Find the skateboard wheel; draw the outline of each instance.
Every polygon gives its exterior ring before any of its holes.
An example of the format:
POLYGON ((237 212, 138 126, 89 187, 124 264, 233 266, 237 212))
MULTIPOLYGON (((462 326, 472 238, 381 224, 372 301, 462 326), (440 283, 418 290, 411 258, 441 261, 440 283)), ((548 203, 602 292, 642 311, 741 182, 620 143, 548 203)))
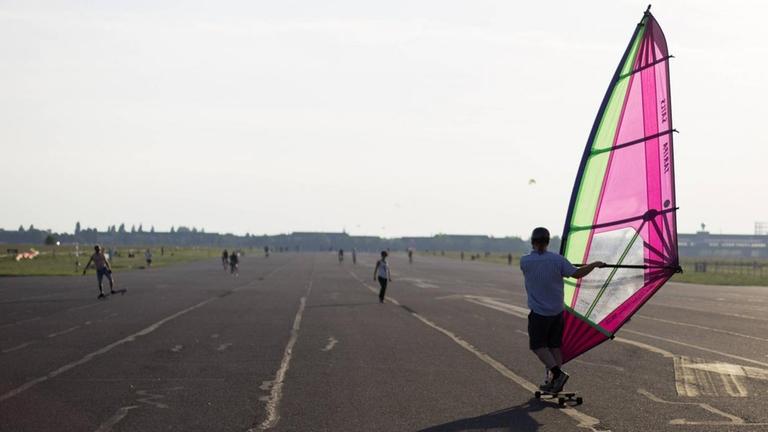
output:
POLYGON ((560 397, 559 399, 558 397, 558 404, 560 407, 564 407, 565 405, 565 398, 560 397))
POLYGON ((581 397, 577 397, 576 399, 576 403, 579 405, 581 405, 583 402, 583 398, 581 397))
POLYGON ((542 394, 540 391, 536 391, 534 394, 534 395, 536 399, 540 399, 540 398, 542 394))

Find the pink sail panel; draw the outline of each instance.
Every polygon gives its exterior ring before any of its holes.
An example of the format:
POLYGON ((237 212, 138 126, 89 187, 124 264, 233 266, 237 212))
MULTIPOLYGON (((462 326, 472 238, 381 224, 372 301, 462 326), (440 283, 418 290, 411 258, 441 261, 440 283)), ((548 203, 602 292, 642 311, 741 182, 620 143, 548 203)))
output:
POLYGON ((611 264, 578 281, 569 280, 566 286, 567 319, 563 344, 564 361, 568 361, 609 338, 679 269, 672 145, 672 129, 667 45, 662 30, 648 10, 638 25, 612 80, 592 129, 575 183, 564 231, 561 253, 573 263, 601 261, 611 264))

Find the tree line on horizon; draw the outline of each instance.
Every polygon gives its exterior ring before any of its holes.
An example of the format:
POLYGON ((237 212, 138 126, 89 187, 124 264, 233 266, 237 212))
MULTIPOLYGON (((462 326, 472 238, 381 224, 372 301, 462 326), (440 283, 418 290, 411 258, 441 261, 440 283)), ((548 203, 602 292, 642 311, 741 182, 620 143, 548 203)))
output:
MULTIPOLYGON (((13 232, 0 228, 0 243, 25 244, 89 244, 101 244, 107 246, 189 246, 256 248, 268 247, 274 250, 303 251, 317 251, 342 249, 366 251, 414 249, 424 251, 463 251, 517 253, 523 253, 529 250, 528 242, 518 237, 496 237, 481 235, 460 235, 440 234, 429 237, 404 237, 388 239, 374 236, 352 236, 344 232, 339 233, 325 232, 294 232, 289 234, 267 235, 255 235, 248 233, 244 235, 209 233, 201 228, 181 226, 173 227, 167 232, 156 231, 153 225, 146 231, 141 223, 127 228, 125 224, 111 225, 104 231, 86 227, 77 222, 73 233, 57 233, 50 230, 40 230, 31 225, 26 229, 22 226, 13 232)), ((559 238, 554 237, 552 247, 559 248, 559 238)))

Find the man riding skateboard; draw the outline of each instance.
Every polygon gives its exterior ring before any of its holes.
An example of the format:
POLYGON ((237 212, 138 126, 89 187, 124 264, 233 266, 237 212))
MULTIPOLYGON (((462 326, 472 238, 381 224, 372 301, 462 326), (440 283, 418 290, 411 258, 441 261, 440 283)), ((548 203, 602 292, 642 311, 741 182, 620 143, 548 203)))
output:
POLYGON ((568 374, 561 370, 562 362, 561 345, 564 327, 564 283, 563 278, 568 277, 579 279, 585 277, 595 269, 604 266, 603 262, 597 261, 577 268, 561 255, 547 251, 550 240, 550 233, 546 228, 538 227, 532 231, 531 240, 533 249, 530 254, 521 257, 519 264, 524 276, 530 312, 528 318, 529 347, 549 371, 550 378, 539 388, 544 391, 554 393, 560 392, 569 378, 568 374))

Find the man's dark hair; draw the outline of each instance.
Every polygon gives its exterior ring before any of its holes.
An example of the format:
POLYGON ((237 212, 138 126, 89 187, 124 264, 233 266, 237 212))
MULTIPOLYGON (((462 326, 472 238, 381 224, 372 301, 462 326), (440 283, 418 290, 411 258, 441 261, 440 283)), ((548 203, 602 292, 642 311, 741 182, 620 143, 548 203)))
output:
POLYGON ((538 227, 533 230, 531 237, 531 243, 542 243, 549 244, 550 240, 550 233, 546 228, 542 227, 538 227))

